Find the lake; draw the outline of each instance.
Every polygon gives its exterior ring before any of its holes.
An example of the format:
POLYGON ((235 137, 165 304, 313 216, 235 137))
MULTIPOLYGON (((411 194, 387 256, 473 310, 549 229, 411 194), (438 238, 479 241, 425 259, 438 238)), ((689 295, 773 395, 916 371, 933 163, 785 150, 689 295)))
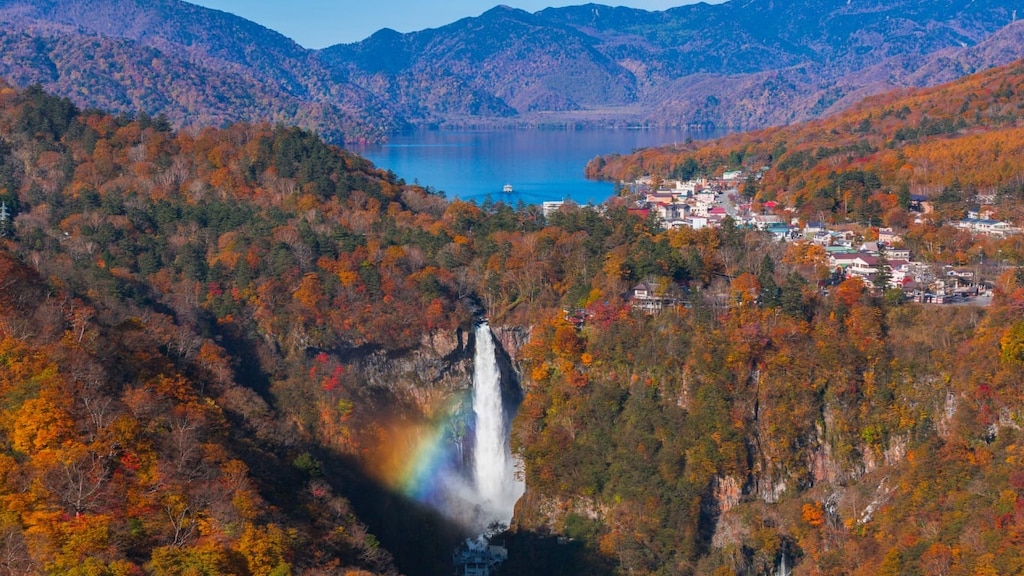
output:
POLYGON ((596 129, 576 130, 536 129, 530 130, 498 129, 475 131, 451 130, 423 130, 395 136, 384 145, 350 145, 349 149, 371 160, 380 168, 389 169, 406 181, 445 192, 447 197, 482 202, 489 196, 494 200, 514 204, 521 200, 529 204, 538 204, 544 201, 570 199, 581 204, 602 202, 614 193, 613 183, 587 180, 584 176, 585 164, 596 156, 613 153, 629 153, 639 148, 682 142, 689 138, 707 138, 707 133, 692 133, 682 129, 596 129), (511 195, 502 193, 506 183, 514 188, 511 195))

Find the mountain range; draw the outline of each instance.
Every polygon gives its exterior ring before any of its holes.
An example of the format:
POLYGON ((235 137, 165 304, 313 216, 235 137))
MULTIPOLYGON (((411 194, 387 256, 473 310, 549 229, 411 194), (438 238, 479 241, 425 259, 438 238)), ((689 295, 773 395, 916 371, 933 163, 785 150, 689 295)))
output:
POLYGON ((502 6, 439 28, 403 34, 386 28, 360 42, 311 51, 275 32, 237 16, 175 0, 0 0, 0 76, 21 86, 36 83, 83 106, 126 112, 164 113, 177 126, 218 125, 237 120, 283 122, 313 129, 332 141, 380 138, 411 125, 437 126, 640 123, 742 129, 781 124, 836 112, 865 96, 896 87, 929 85, 1017 59, 1024 44, 1024 30, 1015 18, 1024 2, 973 1, 735 0, 715 5, 693 4, 656 12, 591 4, 529 12, 502 6))
MULTIPOLYGON (((874 96, 830 118, 604 159, 591 167, 616 180, 629 172, 669 178, 743 168, 754 174, 738 192, 767 209, 769 200, 869 241, 881 224, 901 234, 919 288, 950 272, 982 281, 988 306, 913 304, 898 289, 875 294, 861 278, 837 278, 824 247, 736 227, 667 230, 633 209, 632 198, 612 198, 601 211, 569 204, 545 216, 540 207, 447 200, 295 127, 241 124, 175 132, 163 120, 83 110, 34 86, 21 91, 0 83, 0 574, 418 576, 454 573, 452 549, 475 531, 476 507, 435 485, 470 467, 471 393, 480 345, 478 321, 486 316, 508 396, 520 400, 509 434, 527 489, 502 540, 509 554, 499 574, 616 576, 725 574, 1024 574, 1024 313, 1023 236, 975 236, 952 225, 984 194, 991 216, 1019 224, 1024 209, 1024 61, 937 86, 874 96), (656 289, 662 310, 635 308, 630 286, 656 289), (918 192, 934 192, 929 215, 909 212, 918 192)), ((887 273, 883 251, 876 283, 887 273)))

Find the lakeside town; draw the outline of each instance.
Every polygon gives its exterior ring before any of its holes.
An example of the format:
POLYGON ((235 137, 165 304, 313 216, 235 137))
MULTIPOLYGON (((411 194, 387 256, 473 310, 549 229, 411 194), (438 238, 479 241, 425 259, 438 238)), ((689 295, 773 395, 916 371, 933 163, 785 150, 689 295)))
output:
MULTIPOLYGON (((874 227, 853 223, 832 225, 819 221, 802 221, 772 200, 756 204, 742 194, 741 185, 750 179, 759 180, 761 175, 738 170, 725 172, 721 177, 677 180, 645 176, 633 181, 621 183, 623 192, 635 200, 629 212, 644 218, 655 217, 665 229, 689 228, 694 230, 722 227, 727 220, 736 227, 763 231, 773 236, 780 242, 805 242, 821 247, 830 273, 829 282, 822 282, 821 289, 827 291, 828 285, 853 277, 860 278, 869 288, 880 291, 901 290, 906 300, 935 304, 988 305, 991 300, 992 280, 1007 264, 1000 260, 960 266, 915 260, 899 231, 891 227, 874 227)), ((993 219, 991 209, 968 211, 966 218, 944 224, 972 234, 997 237, 1021 234, 1022 230, 1011 223, 993 219)), ((659 310, 673 303, 673 299, 659 294, 649 283, 641 282, 630 290, 628 297, 635 307, 648 311, 659 310)), ((915 195, 910 198, 910 214, 916 223, 935 211, 928 197, 915 195)), ((543 208, 546 216, 560 208, 563 202, 545 202, 543 208)), ((980 206, 992 205, 995 197, 979 196, 976 200, 980 206)))

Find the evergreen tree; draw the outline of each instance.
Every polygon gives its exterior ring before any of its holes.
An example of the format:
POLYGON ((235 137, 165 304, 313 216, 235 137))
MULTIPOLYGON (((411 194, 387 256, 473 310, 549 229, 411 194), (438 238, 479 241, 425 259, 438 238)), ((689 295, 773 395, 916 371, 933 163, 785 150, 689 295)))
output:
POLYGON ((753 198, 757 195, 758 191, 758 183, 756 179, 752 173, 746 179, 743 186, 743 195, 749 198, 753 198))
POLYGON ((899 207, 904 210, 910 210, 911 196, 909 184, 905 182, 900 184, 897 193, 897 199, 899 207))
POLYGON ((780 306, 784 313, 796 317, 809 319, 810 308, 805 304, 804 297, 804 289, 808 282, 798 272, 790 272, 786 277, 785 281, 781 289, 779 298, 780 306))
POLYGON ((780 304, 781 290, 774 279, 775 263, 769 254, 765 254, 762 259, 757 278, 761 286, 760 299, 762 307, 778 307, 780 304))
POLYGON ((877 273, 874 280, 874 283, 877 289, 884 293, 889 287, 892 276, 891 267, 887 258, 886 250, 884 246, 879 246, 879 255, 877 263, 877 273))

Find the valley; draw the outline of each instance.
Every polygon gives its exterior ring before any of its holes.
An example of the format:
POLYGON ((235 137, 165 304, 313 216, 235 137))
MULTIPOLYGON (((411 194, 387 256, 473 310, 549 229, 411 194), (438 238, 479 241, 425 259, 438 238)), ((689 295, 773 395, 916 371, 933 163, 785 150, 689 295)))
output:
MULTIPOLYGON (((1024 71, 1011 4, 838 3, 813 11, 800 2, 700 4, 656 12, 590 5, 528 13, 503 6, 442 28, 406 34, 384 30, 360 43, 313 52, 253 23, 172 0, 151 3, 0 0, 0 173, 0 571, 6 574, 424 576, 477 569, 487 574, 979 575, 1024 573, 1024 160, 1024 71), (727 133, 586 154, 585 176, 611 195, 592 201, 531 202, 447 193, 427 179, 407 178, 337 144, 388 138, 405 126, 559 126, 560 148, 582 148, 578 119, 599 110, 602 124, 726 125, 727 133), (530 62, 505 75, 513 55, 530 62)), ((539 129, 496 134, 560 163, 539 129)), ((536 170, 527 162, 514 189, 536 170)))

